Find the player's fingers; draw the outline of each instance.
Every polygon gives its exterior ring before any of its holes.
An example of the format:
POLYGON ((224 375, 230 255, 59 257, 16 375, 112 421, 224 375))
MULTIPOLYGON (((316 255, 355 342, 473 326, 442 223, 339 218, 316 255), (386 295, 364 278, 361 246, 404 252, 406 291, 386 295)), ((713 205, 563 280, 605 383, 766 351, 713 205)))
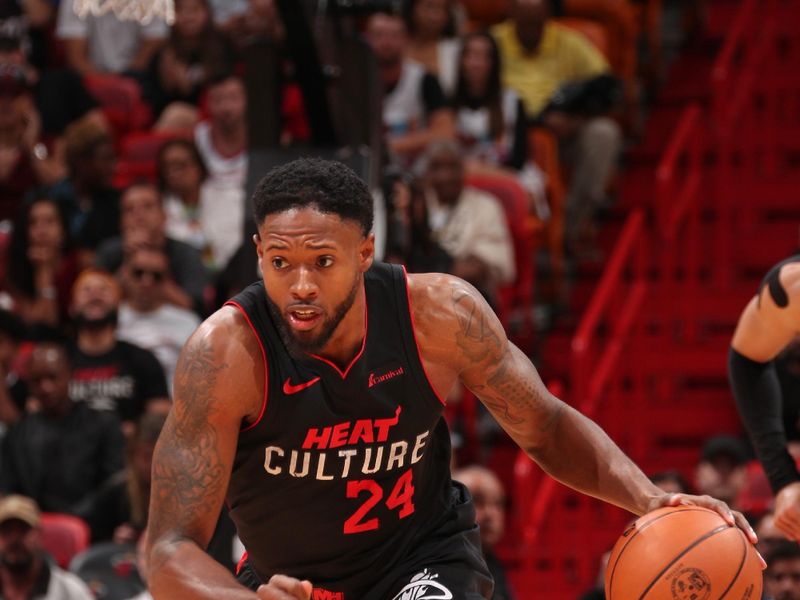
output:
POLYGON ((752 544, 756 544, 758 542, 758 538, 755 532, 752 528, 749 523, 741 512, 737 511, 733 511, 734 519, 735 517, 736 526, 743 531, 748 539, 752 544))
POLYGON ((309 600, 312 588, 310 582, 306 581, 301 581, 295 578, 289 577, 284 575, 276 574, 270 578, 269 583, 275 587, 280 589, 290 594, 290 597, 299 600, 309 600))

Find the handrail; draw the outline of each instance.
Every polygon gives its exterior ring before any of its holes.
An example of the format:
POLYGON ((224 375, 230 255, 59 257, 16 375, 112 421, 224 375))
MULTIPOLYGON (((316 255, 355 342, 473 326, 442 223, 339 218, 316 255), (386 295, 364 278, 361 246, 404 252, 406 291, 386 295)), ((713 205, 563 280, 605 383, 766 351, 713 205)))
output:
POLYGON ((732 24, 729 29, 722 48, 712 67, 711 76, 711 81, 713 93, 714 110, 717 115, 722 116, 726 104, 730 109, 730 98, 725 89, 735 69, 733 68, 739 46, 744 44, 746 35, 752 31, 752 25, 756 16, 757 0, 744 0, 740 6, 732 24))
POLYGON ((658 227, 665 239, 672 241, 677 234, 677 230, 696 198, 700 183, 700 160, 701 156, 700 121, 702 111, 699 104, 693 103, 686 108, 681 115, 678 125, 656 170, 656 200, 657 204, 656 211, 659 223, 658 227), (679 186, 676 174, 679 162, 685 157, 688 159, 687 174, 682 178, 683 184, 679 186))
POLYGON ((582 399, 586 397, 589 391, 589 383, 595 375, 587 364, 592 340, 598 330, 603 314, 620 286, 627 265, 633 260, 636 273, 643 279, 644 263, 644 254, 641 250, 638 257, 633 256, 635 249, 641 249, 644 229, 644 212, 638 208, 628 217, 596 290, 571 342, 572 357, 571 374, 572 397, 582 399))

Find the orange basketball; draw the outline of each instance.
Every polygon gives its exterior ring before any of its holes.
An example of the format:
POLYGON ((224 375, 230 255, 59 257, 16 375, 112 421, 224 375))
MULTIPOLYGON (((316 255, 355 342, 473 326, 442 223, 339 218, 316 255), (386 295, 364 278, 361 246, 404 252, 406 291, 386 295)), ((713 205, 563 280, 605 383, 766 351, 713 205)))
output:
POLYGON ((623 533, 612 550, 605 575, 605 593, 608 600, 760 600, 762 591, 761 565, 754 548, 739 528, 728 525, 717 512, 695 506, 660 508, 642 516, 623 533))

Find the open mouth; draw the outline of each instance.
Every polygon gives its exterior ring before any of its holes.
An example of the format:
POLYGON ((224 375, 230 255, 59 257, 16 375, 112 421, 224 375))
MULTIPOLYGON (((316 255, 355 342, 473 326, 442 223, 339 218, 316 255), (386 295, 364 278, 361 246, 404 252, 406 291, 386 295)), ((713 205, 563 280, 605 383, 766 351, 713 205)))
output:
POLYGON ((295 308, 288 311, 288 320, 293 329, 301 331, 306 331, 312 329, 321 320, 323 315, 319 309, 308 307, 301 308, 295 308))

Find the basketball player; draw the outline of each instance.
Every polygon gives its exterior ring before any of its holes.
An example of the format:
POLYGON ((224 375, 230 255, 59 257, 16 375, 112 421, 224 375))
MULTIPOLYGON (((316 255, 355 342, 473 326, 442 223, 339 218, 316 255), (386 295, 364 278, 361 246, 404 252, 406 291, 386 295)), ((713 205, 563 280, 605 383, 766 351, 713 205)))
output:
POLYGON ((785 430, 782 417, 782 397, 773 359, 797 336, 800 326, 800 256, 794 256, 774 266, 766 275, 757 294, 748 304, 741 315, 733 337, 729 355, 729 377, 739 411, 775 494, 775 524, 789 539, 800 540, 800 475, 788 451, 785 430))
POLYGON ((666 493, 651 483, 593 422, 548 393, 529 359, 508 341, 500 323, 477 291, 457 278, 440 274, 406 275, 400 267, 373 262, 372 196, 353 172, 338 163, 304 159, 274 169, 258 186, 254 198, 258 233, 254 238, 263 280, 247 288, 200 326, 183 350, 175 375, 174 404, 154 455, 150 520, 149 575, 153 596, 159 600, 281 599, 386 600, 405 598, 489 599, 493 585, 481 555, 474 511, 464 487, 449 479, 449 435, 442 416, 443 400, 458 379, 474 390, 508 433, 551 475, 575 488, 640 514, 664 505, 697 504, 712 508, 756 539, 743 517, 715 499, 666 493), (203 553, 226 495, 231 514, 248 554, 237 580, 203 553))

